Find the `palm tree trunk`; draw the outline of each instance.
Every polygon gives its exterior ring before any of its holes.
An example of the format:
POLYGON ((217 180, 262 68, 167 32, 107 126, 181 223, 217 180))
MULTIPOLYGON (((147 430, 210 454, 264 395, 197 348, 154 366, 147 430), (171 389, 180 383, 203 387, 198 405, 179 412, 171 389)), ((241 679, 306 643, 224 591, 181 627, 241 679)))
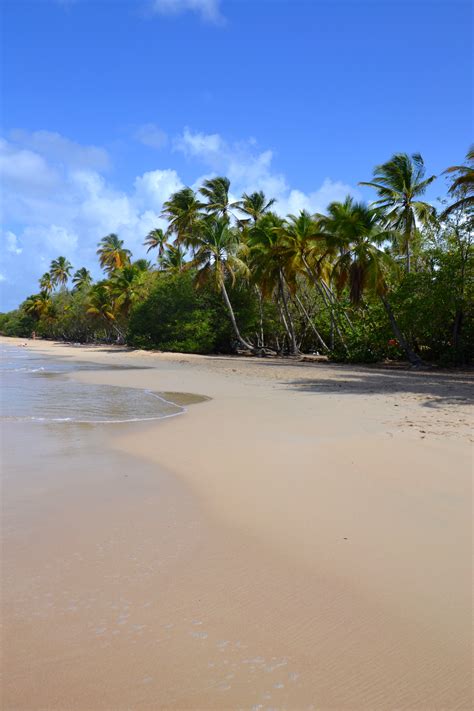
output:
POLYGON ((396 338, 405 352, 407 358, 412 365, 418 366, 422 364, 422 359, 415 353, 412 350, 409 346, 397 323, 391 306, 385 295, 381 295, 380 297, 386 311, 392 327, 392 329, 396 338))
MULTIPOLYGON (((337 304, 337 300, 335 294, 327 283, 321 278, 321 283, 324 290, 328 298, 330 303, 334 305, 337 304)), ((351 320, 349 316, 344 308, 342 308, 342 314, 346 320, 352 331, 353 329, 353 325, 351 320)))
POLYGON ((409 237, 407 234, 406 245, 406 268, 407 274, 410 274, 411 268, 411 261, 410 242, 409 237))
MULTIPOLYGON (((325 305, 329 309, 331 316, 331 324, 334 324, 338 335, 345 350, 348 354, 348 348, 344 338, 335 318, 334 311, 334 304, 330 301, 323 288, 314 274, 304 256, 303 257, 303 262, 308 275, 313 282, 325 305)), ((332 343, 331 350, 335 349, 334 348, 333 338, 332 343)))
POLYGON ((259 305, 259 329, 260 333, 259 336, 260 344, 259 344, 262 349, 265 345, 264 330, 264 326, 263 305, 263 299, 262 294, 258 286, 254 286, 256 291, 259 305))
POLYGON ((301 300, 297 294, 295 294, 295 298, 307 320, 307 321, 320 344, 325 350, 329 350, 328 346, 325 343, 318 331, 301 300))
POLYGON ((238 327, 233 309, 225 285, 223 281, 221 285, 221 290, 225 304, 229 313, 230 318, 236 336, 240 344, 247 350, 253 351, 253 346, 245 340, 241 335, 238 327))
POLYGON ((411 240, 412 226, 413 216, 410 207, 407 205, 405 208, 405 242, 406 264, 406 270, 407 274, 410 274, 411 268, 411 240))
MULTIPOLYGON (((278 298, 278 305, 280 316, 280 318, 285 330, 287 338, 288 338, 288 342, 291 342, 291 339, 290 330, 282 307, 280 298, 278 298)), ((280 350, 280 347, 278 350, 282 352, 283 346, 280 350)))
POLYGON ((281 269, 279 275, 280 292, 282 299, 282 303, 286 319, 288 324, 291 346, 291 351, 293 355, 297 355, 299 351, 296 339, 295 330, 294 326, 288 306, 288 303, 285 291, 285 286, 284 279, 281 269))

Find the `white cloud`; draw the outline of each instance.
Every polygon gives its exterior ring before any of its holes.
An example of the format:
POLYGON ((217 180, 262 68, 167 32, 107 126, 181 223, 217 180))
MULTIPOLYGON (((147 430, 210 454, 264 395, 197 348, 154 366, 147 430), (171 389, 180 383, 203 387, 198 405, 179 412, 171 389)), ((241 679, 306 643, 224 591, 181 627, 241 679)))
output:
POLYGON ((184 186, 175 170, 157 170, 147 172, 135 179, 134 186, 135 190, 134 197, 135 204, 139 207, 148 207, 161 212, 163 202, 173 193, 184 187, 184 186))
POLYGON ((215 24, 221 24, 225 21, 220 9, 220 0, 153 0, 152 9, 161 14, 170 15, 177 15, 187 11, 193 11, 200 15, 201 19, 207 22, 215 24))
POLYGON ((6 183, 13 185, 19 190, 26 190, 38 192, 46 191, 55 186, 58 181, 58 176, 56 172, 41 155, 23 148, 17 149, 11 144, 4 139, 0 139, 0 175, 2 182, 2 186, 6 183))
POLYGON ((4 236, 5 242, 6 251, 14 254, 18 255, 22 253, 22 248, 18 246, 18 239, 15 233, 11 231, 6 231, 4 236))
POLYGON ((55 163, 66 165, 70 167, 85 168, 100 170, 107 170, 110 165, 110 159, 107 151, 103 148, 91 145, 82 145, 66 138, 58 133, 44 130, 29 132, 19 129, 10 132, 10 137, 12 141, 40 154, 55 163))
POLYGON ((225 148, 223 141, 219 134, 205 134, 197 132, 193 133, 190 129, 186 127, 181 135, 175 141, 175 149, 181 151, 185 154, 192 157, 198 157, 202 158, 208 162, 213 163, 217 161, 221 158, 223 149, 225 148))
POLYGON ((311 213, 323 213, 326 209, 329 203, 336 201, 343 201, 348 194, 358 197, 359 193, 350 186, 340 181, 336 181, 326 178, 319 189, 309 193, 305 193, 299 190, 294 189, 290 191, 286 197, 281 200, 277 210, 282 214, 298 214, 300 211, 305 210, 311 213))
POLYGON ((67 256, 75 253, 79 242, 79 236, 68 228, 55 224, 51 224, 46 227, 40 226, 26 227, 21 238, 29 247, 34 246, 36 255, 41 255, 47 253, 51 254, 51 258, 55 255, 60 255, 67 256))
POLYGON ((135 139, 147 146, 157 149, 163 148, 168 142, 168 137, 166 133, 155 124, 150 123, 142 125, 138 128, 135 134, 135 139))

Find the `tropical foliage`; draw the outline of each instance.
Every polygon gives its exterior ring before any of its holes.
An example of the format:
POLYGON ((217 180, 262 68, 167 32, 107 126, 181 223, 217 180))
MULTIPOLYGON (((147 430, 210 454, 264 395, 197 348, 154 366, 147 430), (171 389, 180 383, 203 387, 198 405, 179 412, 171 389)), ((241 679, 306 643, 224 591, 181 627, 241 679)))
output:
POLYGON ((0 329, 4 334, 28 336, 34 329, 42 337, 126 343, 136 347, 202 353, 243 351, 260 355, 319 353, 336 360, 365 361, 406 358, 415 366, 426 360, 446 364, 472 363, 474 351, 474 274, 473 245, 474 209, 473 148, 469 150, 465 164, 447 168, 448 194, 440 212, 425 199, 426 190, 436 177, 427 173, 421 155, 398 153, 374 169, 372 181, 362 183, 375 191, 373 203, 365 204, 350 197, 330 204, 322 214, 278 215, 276 201, 259 190, 235 198, 228 178, 221 176, 206 179, 198 190, 185 187, 169 197, 162 207, 163 224, 140 237, 154 264, 142 258, 132 261, 132 253, 115 233, 100 238, 97 253, 104 277, 95 282, 85 266, 74 271, 65 256, 57 257, 39 280, 39 292, 29 297, 16 311, 0 316, 0 329))

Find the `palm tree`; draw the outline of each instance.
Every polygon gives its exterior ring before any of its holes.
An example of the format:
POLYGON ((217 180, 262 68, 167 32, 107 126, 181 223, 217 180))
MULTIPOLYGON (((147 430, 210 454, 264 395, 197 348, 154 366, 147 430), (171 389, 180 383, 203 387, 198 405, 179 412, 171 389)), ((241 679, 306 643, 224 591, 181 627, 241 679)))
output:
POLYGON ((116 319, 117 311, 109 282, 105 281, 101 281, 94 285, 91 290, 89 295, 86 313, 104 322, 116 332, 117 336, 117 341, 124 341, 124 335, 117 324, 116 319))
POLYGON ((141 269, 139 265, 128 265, 119 270, 116 270, 110 279, 109 283, 110 293, 114 301, 115 311, 127 316, 131 308, 144 294, 144 277, 146 270, 141 269))
POLYGON ((158 259, 162 256, 165 249, 167 242, 168 236, 161 228, 156 228, 149 232, 144 242, 144 246, 147 246, 147 253, 154 249, 158 249, 158 259))
POLYGON ((90 272, 84 266, 76 271, 72 278, 72 282, 74 286, 74 290, 79 291, 88 288, 92 282, 92 278, 90 272))
POLYGON ((288 337, 291 353, 295 355, 299 352, 294 325, 288 303, 289 280, 293 288, 294 278, 294 272, 288 270, 284 255, 281 246, 281 231, 284 225, 284 221, 273 213, 269 212, 260 219, 248 232, 247 243, 249 250, 249 261, 252 275, 260 291, 263 298, 274 297, 279 307, 281 320, 288 337))
POLYGON ((249 195, 247 193, 243 193, 241 200, 236 203, 239 210, 249 216, 249 220, 240 220, 243 224, 253 221, 254 226, 262 216, 267 213, 276 201, 274 198, 268 200, 262 190, 257 192, 254 192, 249 195))
POLYGON ((232 285, 235 284, 237 275, 248 274, 248 269, 244 262, 239 255, 239 240, 238 233, 230 227, 227 220, 223 218, 208 218, 200 222, 199 227, 192 239, 192 246, 194 250, 194 258, 188 265, 197 270, 196 283, 198 287, 206 283, 211 283, 217 291, 221 293, 226 307, 237 339, 241 346, 248 350, 253 350, 253 345, 243 338, 239 330, 233 308, 226 287, 226 280, 230 279, 232 285))
POLYGON ((167 246, 162 256, 158 260, 160 270, 169 273, 175 273, 183 271, 186 263, 185 258, 185 250, 179 245, 174 245, 172 244, 167 246))
MULTIPOLYGON (((359 305, 365 292, 370 291, 381 299, 396 337, 411 364, 418 366, 421 362, 421 358, 411 350, 398 325, 387 297, 387 276, 394 268, 393 260, 388 253, 380 249, 381 245, 393 236, 393 232, 385 230, 385 223, 380 221, 380 214, 377 209, 369 208, 364 203, 356 203, 349 197, 340 208, 346 218, 341 222, 336 216, 327 226, 335 238, 340 240, 341 253, 334 265, 334 272, 339 291, 348 286, 351 301, 355 306, 359 305)), ((332 204, 332 213, 338 215, 337 204, 332 204)))
POLYGON ((39 281, 40 290, 49 294, 53 290, 54 286, 53 280, 50 272, 45 272, 42 276, 39 281))
MULTIPOLYGON (((331 321, 344 347, 346 348, 344 338, 337 319, 335 297, 329 286, 332 265, 331 258, 335 250, 330 235, 326 234, 321 219, 317 216, 311 216, 308 212, 303 210, 298 216, 289 215, 278 230, 280 237, 280 252, 285 263, 285 272, 289 284, 296 283, 296 274, 304 274, 315 287, 324 304, 331 314, 331 321), (288 278, 291 273, 294 279, 288 278)), ((320 344, 327 347, 314 324, 305 313, 307 319, 320 344)), ((295 292, 295 297, 301 309, 305 312, 303 304, 295 292)))
POLYGON ((72 268, 71 264, 65 257, 61 256, 51 262, 50 269, 51 281, 54 286, 60 285, 61 286, 65 286, 69 278, 72 268))
POLYGON ((152 265, 150 261, 144 258, 142 258, 135 260, 132 264, 132 265, 137 271, 142 272, 148 272, 152 270, 152 265))
POLYGON ((201 212, 203 205, 197 198, 196 194, 191 188, 187 187, 181 190, 176 192, 163 204, 162 217, 166 218, 169 222, 168 232, 174 234, 178 242, 182 242, 190 238, 196 225, 202 217, 201 212))
POLYGON ((467 165, 462 165, 452 166, 445 171, 445 173, 454 173, 456 175, 449 189, 450 196, 458 196, 458 199, 443 212, 443 217, 460 208, 474 207, 474 144, 469 150, 466 157, 467 165))
POLYGON ((48 314, 52 305, 50 294, 46 291, 42 291, 38 294, 28 297, 24 304, 24 308, 25 312, 38 318, 48 314))
POLYGON ((406 271, 410 273, 411 263, 411 243, 415 235, 417 223, 425 225, 434 220, 435 210, 431 205, 418 199, 435 179, 435 174, 425 179, 425 169, 423 160, 420 154, 409 155, 405 153, 399 153, 393 155, 389 161, 376 167, 373 173, 374 179, 370 182, 362 182, 358 184, 372 187, 376 189, 380 199, 373 203, 380 208, 384 215, 388 226, 396 231, 401 237, 400 250, 406 254, 406 271))
POLYGON ((237 206, 237 202, 231 203, 229 199, 230 182, 227 177, 220 176, 206 180, 198 190, 207 200, 203 207, 210 214, 216 217, 227 217, 230 209, 237 206))
POLYGON ((115 321, 115 308, 111 293, 110 286, 107 282, 103 281, 94 285, 89 296, 89 301, 87 309, 87 313, 93 315, 102 317, 107 321, 115 321))
POLYGON ((116 234, 112 233, 102 238, 99 243, 97 253, 101 267, 109 276, 117 269, 122 268, 130 263, 131 251, 123 247, 124 243, 116 234))

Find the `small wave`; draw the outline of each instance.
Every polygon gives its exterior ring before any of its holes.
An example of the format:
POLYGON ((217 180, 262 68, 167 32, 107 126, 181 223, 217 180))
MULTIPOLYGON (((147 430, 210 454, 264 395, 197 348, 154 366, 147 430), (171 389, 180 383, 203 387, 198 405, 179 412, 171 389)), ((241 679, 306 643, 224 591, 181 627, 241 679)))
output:
MULTIPOLYGON (((185 410, 184 408, 179 412, 151 417, 139 417, 119 419, 78 419, 71 417, 58 418, 52 417, 22 416, 1 416, 0 421, 7 422, 49 423, 95 424, 116 424, 136 422, 157 421, 174 417, 184 414, 185 410)), ((164 400, 164 402, 169 402, 164 400)))
POLYGON ((27 372, 31 373, 42 372, 46 370, 44 367, 31 368, 27 367, 15 367, 11 368, 7 367, 5 367, 0 370, 3 372, 27 372))

